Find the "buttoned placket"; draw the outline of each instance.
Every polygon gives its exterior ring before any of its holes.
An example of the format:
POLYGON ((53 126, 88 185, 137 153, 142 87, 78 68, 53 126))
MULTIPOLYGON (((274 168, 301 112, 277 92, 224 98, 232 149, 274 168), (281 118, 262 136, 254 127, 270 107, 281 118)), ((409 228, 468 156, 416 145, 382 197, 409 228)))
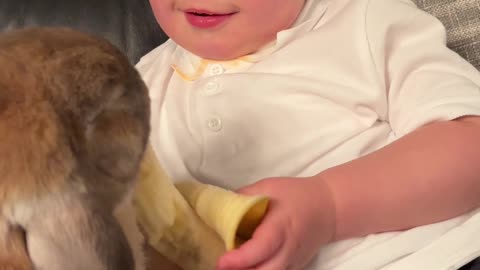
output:
MULTIPOLYGON (((221 92, 221 88, 217 78, 227 70, 219 63, 213 63, 208 66, 205 72, 203 80, 207 80, 202 87, 201 92, 204 100, 199 100, 199 102, 208 102, 208 97, 221 92)), ((219 114, 219 112, 215 112, 215 108, 211 108, 211 106, 205 105, 206 109, 211 112, 206 112, 207 116, 206 115, 207 119, 205 123, 206 126, 209 131, 217 133, 221 131, 223 126, 223 122, 222 118, 219 114)))

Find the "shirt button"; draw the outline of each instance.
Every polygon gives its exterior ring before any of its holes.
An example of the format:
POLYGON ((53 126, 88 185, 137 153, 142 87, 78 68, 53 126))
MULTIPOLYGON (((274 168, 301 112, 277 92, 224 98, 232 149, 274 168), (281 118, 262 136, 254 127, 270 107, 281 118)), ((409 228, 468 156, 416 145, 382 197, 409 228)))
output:
POLYGON ((220 91, 219 84, 217 82, 211 81, 204 86, 203 91, 205 95, 211 95, 216 93, 220 91))
POLYGON ((222 74, 224 71, 224 67, 223 69, 222 65, 218 64, 213 64, 210 68, 209 74, 213 76, 222 74))
POLYGON ((209 119, 207 122, 207 126, 209 130, 216 132, 220 131, 222 128, 222 120, 217 117, 216 117, 209 119))

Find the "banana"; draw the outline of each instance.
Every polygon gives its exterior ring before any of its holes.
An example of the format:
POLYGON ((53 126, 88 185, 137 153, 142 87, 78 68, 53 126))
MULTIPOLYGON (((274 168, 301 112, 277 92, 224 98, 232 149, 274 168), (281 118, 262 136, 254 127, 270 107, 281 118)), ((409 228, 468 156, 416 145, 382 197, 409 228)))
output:
POLYGON ((134 197, 134 204, 137 211, 137 218, 148 242, 154 249, 184 270, 209 270, 214 269, 218 258, 227 251, 236 248, 251 237, 255 229, 260 223, 268 208, 268 198, 261 196, 246 196, 218 187, 201 183, 195 180, 178 181, 176 184, 165 174, 150 145, 146 151, 141 165, 139 177, 134 197))
POLYGON ((176 183, 176 187, 204 222, 217 233, 218 233, 224 242, 226 251, 239 247, 245 241, 251 237, 255 229, 259 224, 268 206, 268 198, 261 196, 243 196, 233 192, 214 186, 205 184, 195 181, 184 181, 176 183))

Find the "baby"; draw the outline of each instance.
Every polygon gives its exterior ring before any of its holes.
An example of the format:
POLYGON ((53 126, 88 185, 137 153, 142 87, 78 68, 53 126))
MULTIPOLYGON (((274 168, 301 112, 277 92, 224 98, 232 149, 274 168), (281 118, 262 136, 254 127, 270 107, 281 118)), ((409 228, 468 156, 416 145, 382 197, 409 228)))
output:
POLYGON ((252 238, 236 250, 226 253, 218 262, 218 269, 296 270, 345 269, 457 269, 480 256, 480 242, 469 242, 480 237, 480 143, 480 72, 445 45, 445 29, 437 19, 419 9, 409 0, 279 0, 151 0, 151 5, 160 26, 171 39, 143 57, 137 67, 150 90, 151 106, 152 144, 159 159, 172 179, 195 179, 247 194, 263 194, 273 199, 268 212, 252 238))

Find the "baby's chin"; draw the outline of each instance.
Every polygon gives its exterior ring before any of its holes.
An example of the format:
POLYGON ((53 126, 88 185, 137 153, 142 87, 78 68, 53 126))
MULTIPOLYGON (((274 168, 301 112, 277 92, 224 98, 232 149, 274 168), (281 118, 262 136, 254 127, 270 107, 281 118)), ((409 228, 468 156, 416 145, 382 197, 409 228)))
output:
POLYGON ((190 48, 185 48, 194 54, 204 59, 212 60, 217 61, 227 61, 237 59, 244 56, 251 54, 258 50, 257 46, 252 46, 253 44, 249 46, 242 45, 238 46, 233 46, 229 44, 218 45, 209 44, 205 46, 193 46, 190 48))
POLYGON ((236 51, 232 51, 227 49, 217 49, 217 50, 209 48, 210 49, 203 50, 199 50, 193 51, 194 54, 204 59, 212 60, 217 61, 227 61, 236 59, 249 54, 249 52, 247 51, 240 50, 236 51))

